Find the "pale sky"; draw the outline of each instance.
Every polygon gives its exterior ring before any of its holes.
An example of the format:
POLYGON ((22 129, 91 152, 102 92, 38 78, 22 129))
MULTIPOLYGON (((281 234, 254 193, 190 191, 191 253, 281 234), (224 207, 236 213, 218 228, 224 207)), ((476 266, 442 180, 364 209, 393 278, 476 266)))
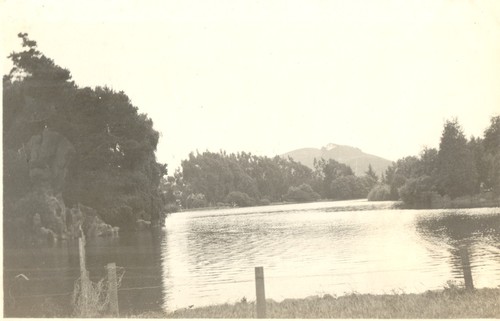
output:
POLYGON ((294 1, 240 1, 236 0, 204 1, 181 0, 177 1, 41 1, 0 0, 2 65, 4 75, 10 68, 7 54, 22 47, 16 33, 27 32, 42 52, 70 71, 79 86, 107 86, 126 93, 141 112, 149 114, 161 136, 157 154, 158 161, 169 163, 170 175, 190 151, 248 151, 254 154, 272 156, 303 147, 320 147, 330 143, 355 146, 367 152, 392 160, 419 153, 424 146, 438 147, 444 120, 457 116, 467 136, 482 136, 491 116, 500 113, 500 1, 324 1, 316 0, 294 1))

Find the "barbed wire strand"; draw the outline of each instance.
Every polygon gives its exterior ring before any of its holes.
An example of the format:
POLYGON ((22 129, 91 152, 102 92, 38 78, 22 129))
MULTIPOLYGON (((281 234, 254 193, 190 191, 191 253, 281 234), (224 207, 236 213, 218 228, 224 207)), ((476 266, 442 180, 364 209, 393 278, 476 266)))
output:
MULTIPOLYGON (((288 278, 293 279, 315 277, 332 277, 346 275, 376 273, 387 273, 401 271, 415 271, 420 269, 414 268, 410 269, 379 270, 378 270, 343 273, 312 274, 302 275, 266 276, 266 279, 284 279, 288 278)), ((119 284, 121 285, 122 281, 127 280, 150 278, 161 278, 161 275, 151 274, 153 275, 141 275, 124 277, 126 268, 124 267, 117 267, 117 272, 120 271, 119 276, 119 284)), ((14 296, 10 294, 11 298, 16 299, 39 297, 53 297, 71 295, 75 293, 73 292, 55 293, 45 293, 26 295, 14 296)), ((118 286, 118 292, 154 289, 163 288, 163 285, 159 285, 155 286, 129 287, 124 288, 118 286)), ((215 281, 211 283, 212 285, 225 284, 250 283, 256 281, 253 279, 246 279, 242 280, 215 281)), ((176 283, 177 286, 187 286, 193 283, 176 283)), ((39 278, 31 278, 34 280, 41 280, 45 278, 41 277, 39 278)), ((80 282, 80 278, 77 278, 76 283, 80 282)), ((69 276, 64 279, 74 279, 69 276)), ((101 281, 108 279, 105 276, 101 281)), ((179 278, 182 279, 187 279, 190 277, 179 278)), ((48 277, 45 279, 52 279, 48 277)), ((56 278, 58 277, 51 277, 56 278)), ((94 279, 98 278, 91 278, 94 279)))

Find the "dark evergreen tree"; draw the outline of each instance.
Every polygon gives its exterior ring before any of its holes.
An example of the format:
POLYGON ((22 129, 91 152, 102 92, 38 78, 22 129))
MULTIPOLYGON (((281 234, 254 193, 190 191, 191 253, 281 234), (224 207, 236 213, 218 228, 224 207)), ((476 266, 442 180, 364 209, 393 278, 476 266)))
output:
POLYGON ((446 121, 443 131, 439 148, 438 159, 438 171, 437 182, 438 190, 441 195, 447 195, 453 198, 473 193, 477 188, 478 183, 477 178, 477 172, 474 164, 474 160, 470 151, 467 147, 467 141, 457 120, 446 121))
POLYGON ((485 178, 484 183, 485 187, 495 192, 495 194, 500 195, 500 116, 493 116, 490 121, 490 126, 485 130, 483 142, 484 149, 483 160, 486 174, 484 174, 485 178))
POLYGON ((9 56, 14 66, 8 75, 3 76, 4 113, 3 124, 4 155, 8 155, 4 165, 8 175, 4 177, 4 186, 9 185, 6 203, 15 202, 29 190, 29 169, 38 166, 32 162, 27 166, 21 164, 23 156, 26 163, 29 152, 29 140, 45 131, 53 136, 58 135, 68 140, 74 153, 68 167, 61 169, 66 172, 66 183, 61 192, 67 207, 80 203, 94 208, 105 222, 125 228, 133 227, 137 218, 157 220, 163 207, 161 195, 158 190, 161 177, 166 174, 166 165, 157 162, 155 156, 159 135, 153 128, 153 122, 146 115, 138 113, 137 109, 123 92, 115 92, 107 88, 80 88, 72 81, 70 72, 56 64, 37 49, 37 43, 29 39, 26 33, 19 34, 23 44, 23 51, 13 53, 9 56), (15 180, 19 184, 11 184, 15 180))

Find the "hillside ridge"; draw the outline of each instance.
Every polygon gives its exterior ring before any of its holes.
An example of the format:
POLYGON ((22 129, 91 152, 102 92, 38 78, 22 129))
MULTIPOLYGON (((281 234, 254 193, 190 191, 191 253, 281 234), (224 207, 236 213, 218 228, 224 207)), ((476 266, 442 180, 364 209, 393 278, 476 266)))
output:
POLYGON ((300 148, 283 154, 280 156, 285 158, 290 157, 308 167, 314 168, 314 159, 318 160, 322 158, 326 160, 333 159, 341 163, 349 165, 358 176, 363 175, 370 165, 377 174, 380 175, 392 164, 392 161, 383 158, 372 154, 365 153, 360 149, 352 146, 330 143, 320 148, 310 148, 312 147, 300 148))

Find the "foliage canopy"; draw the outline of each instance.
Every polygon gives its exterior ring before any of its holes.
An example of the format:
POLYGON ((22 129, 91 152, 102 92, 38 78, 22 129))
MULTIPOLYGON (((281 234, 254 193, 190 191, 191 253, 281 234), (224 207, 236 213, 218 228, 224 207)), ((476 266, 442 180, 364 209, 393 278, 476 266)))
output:
MULTIPOLYGON (((25 161, 34 149, 28 144, 30 139, 46 130, 60 135, 69 141, 75 152, 68 166, 61 169, 65 173, 66 183, 61 191, 54 189, 53 193, 61 193, 67 207, 82 204, 94 208, 105 222, 124 228, 131 228, 137 218, 157 220, 163 203, 159 190, 160 179, 166 174, 166 165, 157 162, 155 156, 159 133, 154 129, 152 120, 139 112, 125 93, 112 90, 106 87, 86 88, 78 87, 71 78, 71 73, 40 52, 35 41, 29 39, 27 33, 20 33, 23 50, 9 54, 14 66, 3 78, 3 114, 4 164, 5 210, 6 222, 15 212, 8 209, 14 208, 17 201, 34 191, 32 172, 35 160, 25 161)), ((48 148, 43 141, 41 149, 48 148)), ((47 162, 51 160, 41 159, 38 161, 47 162)))

